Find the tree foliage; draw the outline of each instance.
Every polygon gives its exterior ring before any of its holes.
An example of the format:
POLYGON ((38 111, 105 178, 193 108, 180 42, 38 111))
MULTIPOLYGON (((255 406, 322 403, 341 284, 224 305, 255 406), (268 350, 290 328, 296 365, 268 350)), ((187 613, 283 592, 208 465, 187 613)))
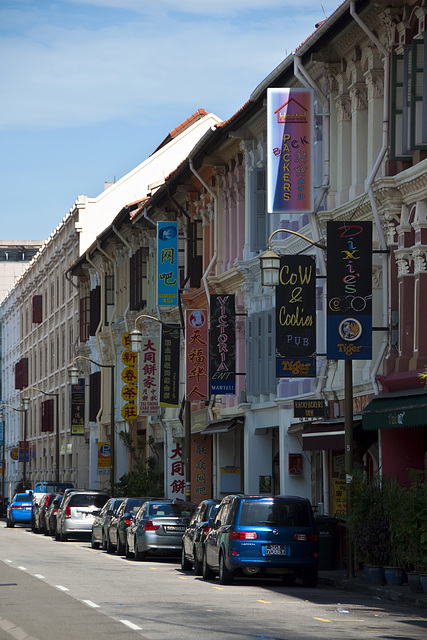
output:
POLYGON ((122 476, 119 481, 115 486, 115 495, 120 495, 128 497, 146 496, 161 497, 164 495, 163 479, 163 473, 159 468, 159 461, 157 452, 154 445, 154 440, 152 436, 147 438, 139 437, 134 441, 130 433, 120 432, 119 436, 124 444, 131 457, 133 469, 122 476), (147 456, 147 446, 149 454, 147 456))

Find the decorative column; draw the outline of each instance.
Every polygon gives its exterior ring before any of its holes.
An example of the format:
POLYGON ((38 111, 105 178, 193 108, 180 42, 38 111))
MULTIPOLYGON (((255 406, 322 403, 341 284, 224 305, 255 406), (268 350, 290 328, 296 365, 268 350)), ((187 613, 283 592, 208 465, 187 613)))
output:
POLYGON ((350 199, 354 198, 364 193, 365 189, 365 180, 367 177, 367 150, 368 126, 367 92, 365 83, 356 83, 350 86, 350 92, 352 116, 351 147, 351 186, 349 190, 349 195, 350 199))

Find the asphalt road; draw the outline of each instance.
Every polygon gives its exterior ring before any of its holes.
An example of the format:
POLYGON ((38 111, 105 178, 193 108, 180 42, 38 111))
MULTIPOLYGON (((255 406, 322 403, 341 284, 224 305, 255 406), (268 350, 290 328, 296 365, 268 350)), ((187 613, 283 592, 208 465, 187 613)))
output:
POLYGON ((372 597, 339 591, 329 587, 306 589, 301 586, 285 587, 278 581, 236 580, 232 586, 221 587, 217 580, 209 583, 191 574, 182 573, 177 559, 156 559, 138 562, 91 549, 89 541, 56 542, 50 538, 34 534, 24 526, 8 529, 0 521, 0 640, 20 639, 57 640, 125 638, 144 638, 150 640, 250 640, 254 639, 273 640, 356 640, 370 638, 424 640, 427 636, 427 616, 420 610, 376 600, 372 597))

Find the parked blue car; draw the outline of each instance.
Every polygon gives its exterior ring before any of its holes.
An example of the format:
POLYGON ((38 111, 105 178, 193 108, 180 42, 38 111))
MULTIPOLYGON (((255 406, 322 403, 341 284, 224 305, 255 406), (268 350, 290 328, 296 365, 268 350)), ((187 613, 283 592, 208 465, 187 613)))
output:
POLYGON ((205 538, 202 574, 204 579, 209 580, 219 575, 220 584, 231 584, 235 576, 240 575, 254 577, 258 576, 281 577, 285 585, 292 585, 297 577, 302 579, 304 586, 316 587, 318 578, 318 535, 310 502, 303 497, 281 496, 270 497, 258 496, 230 495, 223 499, 210 529, 205 538))
POLYGON ((7 509, 7 516, 6 525, 8 528, 12 527, 16 524, 30 524, 31 522, 33 506, 32 497, 32 491, 26 491, 28 492, 15 494, 7 509))

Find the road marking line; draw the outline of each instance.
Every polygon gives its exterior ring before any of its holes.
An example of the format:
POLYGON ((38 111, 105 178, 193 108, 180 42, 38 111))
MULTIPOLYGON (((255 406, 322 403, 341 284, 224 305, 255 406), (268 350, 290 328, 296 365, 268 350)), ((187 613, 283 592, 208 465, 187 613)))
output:
POLYGON ((56 585, 56 589, 57 588, 63 591, 69 591, 69 589, 64 586, 60 585, 56 585))
POLYGON ((226 590, 224 588, 215 586, 212 588, 219 590, 226 590))
POLYGON ((127 620, 120 620, 123 624, 134 630, 142 630, 142 628, 138 626, 127 620))
POLYGON ((45 579, 45 576, 44 576, 40 574, 35 574, 35 577, 39 579, 45 579))
POLYGON ((186 580, 189 578, 183 576, 179 576, 178 575, 179 579, 186 580))
POLYGON ((8 563, 12 563, 13 561, 9 559, 5 559, 4 562, 8 563))
POLYGON ((23 571, 27 571, 27 568, 23 566, 18 566, 18 570, 19 569, 23 571))
POLYGON ((324 622, 331 622, 331 620, 320 618, 315 617, 314 619, 313 617, 313 619, 324 622))
POLYGON ((267 604, 271 604, 271 601, 259 600, 257 600, 258 602, 267 604))
POLYGON ((101 606, 95 603, 90 600, 83 600, 82 602, 93 608, 98 608, 101 606))

